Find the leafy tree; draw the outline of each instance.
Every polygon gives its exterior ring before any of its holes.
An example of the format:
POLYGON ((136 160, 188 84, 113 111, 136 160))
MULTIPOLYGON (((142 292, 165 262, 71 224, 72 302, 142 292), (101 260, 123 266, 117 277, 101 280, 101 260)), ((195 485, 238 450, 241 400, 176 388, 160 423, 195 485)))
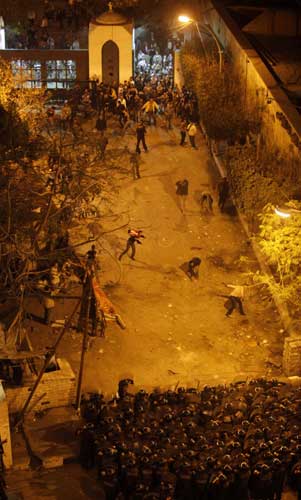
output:
POLYGON ((82 266, 76 254, 76 247, 92 240, 86 230, 87 237, 77 237, 75 245, 71 235, 77 234, 76 227, 83 224, 81 217, 84 212, 93 208, 99 220, 96 207, 91 207, 91 201, 94 197, 104 206, 111 202, 115 192, 112 183, 112 174, 114 170, 121 173, 130 157, 123 150, 119 152, 120 162, 114 161, 113 156, 105 162, 99 158, 97 150, 97 137, 87 136, 81 127, 72 131, 60 125, 60 121, 46 121, 44 102, 39 92, 32 92, 29 96, 26 89, 13 88, 13 77, 8 66, 4 63, 1 67, 4 83, 1 88, 1 104, 9 120, 12 134, 15 135, 16 129, 24 130, 28 143, 35 143, 30 155, 21 140, 19 146, 7 144, 2 150, 0 161, 0 295, 1 301, 10 299, 17 304, 18 316, 18 325, 22 322, 24 307, 24 299, 29 295, 40 296, 40 280, 48 275, 51 267, 55 262, 62 268, 67 259, 78 271, 82 266), (38 117, 40 117, 40 127, 38 127, 38 117))
POLYGON ((259 156, 258 154, 256 137, 251 134, 247 139, 246 143, 242 145, 238 143, 227 148, 226 157, 227 170, 231 185, 231 189, 237 205, 247 218, 251 224, 253 232, 258 230, 258 215, 269 202, 273 204, 284 203, 289 198, 294 198, 296 194, 296 186, 289 174, 291 165, 290 159, 285 159, 279 156, 277 151, 272 151, 263 144, 259 156))
POLYGON ((195 43, 190 43, 185 45, 181 52, 181 60, 184 77, 185 82, 189 82, 189 86, 195 93, 198 99, 199 110, 202 121, 208 134, 211 139, 220 140, 225 140, 231 143, 238 141, 244 141, 251 129, 255 132, 258 128, 259 123, 256 118, 257 114, 249 112, 246 110, 242 100, 242 94, 239 81, 236 77, 230 63, 226 63, 226 67, 224 71, 220 73, 218 61, 214 58, 215 50, 210 51, 210 58, 205 58, 195 43))
POLYGON ((261 158, 257 158, 256 140, 249 140, 243 145, 237 144, 227 149, 227 168, 231 184, 232 192, 239 207, 249 219, 254 217, 269 203, 280 203, 286 200, 287 193, 291 191, 290 183, 287 179, 279 178, 270 171, 271 163, 275 166, 273 155, 263 154, 261 158))
POLYGON ((0 79, 1 83, 0 90, 0 106, 2 118, 0 132, 3 143, 12 147, 26 144, 29 140, 33 144, 41 135, 41 131, 46 122, 45 104, 47 97, 44 90, 40 89, 29 89, 24 86, 23 82, 14 77, 8 62, 0 58, 0 79))
MULTIPOLYGON (((272 269, 275 279, 274 283, 266 276, 258 275, 258 279, 268 284, 274 293, 290 304, 292 310, 300 315, 301 269, 301 248, 300 244, 301 220, 301 213, 292 213, 289 218, 283 219, 276 214, 274 210, 274 205, 268 203, 259 216, 260 222, 260 230, 258 238, 258 242, 272 269)), ((287 206, 301 210, 301 203, 296 201, 287 203, 287 206)))

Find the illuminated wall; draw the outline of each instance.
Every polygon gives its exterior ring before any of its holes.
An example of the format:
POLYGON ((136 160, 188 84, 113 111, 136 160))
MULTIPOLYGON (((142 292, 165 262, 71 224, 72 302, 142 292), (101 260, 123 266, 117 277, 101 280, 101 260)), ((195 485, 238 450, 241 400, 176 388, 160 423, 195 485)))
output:
POLYGON ((118 46, 119 52, 119 81, 122 82, 129 79, 133 75, 132 58, 132 49, 133 43, 132 39, 133 35, 133 27, 132 23, 120 25, 98 25, 90 22, 89 31, 89 78, 98 77, 101 82, 102 80, 102 47, 106 42, 111 40, 118 46))
POLYGON ((5 30, 6 29, 2 28, 0 30, 0 50, 4 50, 5 48, 5 30))

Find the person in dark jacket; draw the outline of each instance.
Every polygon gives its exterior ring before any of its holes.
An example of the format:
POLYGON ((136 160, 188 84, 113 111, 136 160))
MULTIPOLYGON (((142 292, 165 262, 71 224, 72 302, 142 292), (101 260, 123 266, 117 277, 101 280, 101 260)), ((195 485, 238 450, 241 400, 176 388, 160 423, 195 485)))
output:
POLYGON ((222 212, 223 212, 225 204, 229 196, 229 194, 230 188, 229 183, 226 177, 223 177, 219 183, 218 186, 218 205, 221 211, 222 212))
POLYGON ((0 498, 1 500, 5 500, 9 498, 8 497, 6 493, 6 483, 4 477, 2 473, 0 473, 0 498))
POLYGON ((133 379, 132 379, 126 378, 128 379, 123 379, 119 381, 118 386, 118 398, 122 400, 128 393, 128 391, 127 390, 129 385, 133 385, 134 383, 133 379))
POLYGON ((82 430, 80 434, 80 463, 84 468, 89 469, 93 468, 95 460, 95 445, 94 428, 93 424, 87 424, 82 430))
POLYGON ((275 500, 281 500, 282 496, 282 493, 286 477, 286 466, 285 461, 283 462, 278 459, 279 458, 274 458, 272 462, 272 470, 273 478, 272 480, 273 484, 274 496, 275 500))
POLYGON ((102 114, 98 116, 96 122, 95 127, 98 131, 103 132, 106 130, 107 126, 105 115, 104 111, 102 114))
POLYGON ((109 142, 107 137, 103 134, 105 133, 101 133, 101 136, 99 141, 99 145, 100 159, 104 159, 105 155, 105 153, 108 143, 109 142))
POLYGON ((199 267, 201 263, 201 259, 198 257, 193 257, 188 263, 188 268, 186 273, 188 277, 192 280, 193 279, 198 279, 199 275, 199 267))
POLYGON ((94 243, 88 251, 86 255, 87 259, 87 263, 90 264, 95 262, 97 254, 96 245, 95 247, 94 243))
POLYGON ((138 125, 136 129, 137 144, 136 145, 136 153, 141 153, 140 146, 141 141, 145 152, 149 151, 148 150, 147 146, 145 141, 146 129, 142 120, 138 125))
POLYGON ((213 202, 213 198, 210 192, 208 191, 203 191, 201 194, 200 200, 201 210, 205 212, 210 213, 212 214, 213 210, 212 208, 213 202))
POLYGON ((187 124, 185 119, 184 119, 181 121, 180 130, 181 139, 180 144, 182 146, 184 146, 186 137, 187 129, 187 124))
POLYGON ((298 461, 294 466, 292 469, 291 474, 291 484, 292 488, 296 491, 298 496, 297 495, 298 500, 301 500, 301 461, 298 461))
POLYGON ((233 500, 235 499, 240 500, 249 500, 249 492, 248 487, 250 476, 250 468, 248 462, 241 462, 238 467, 235 477, 233 488, 233 492, 235 492, 233 496, 233 500))
POLYGON ((133 154, 130 159, 131 167, 132 165, 132 170, 133 180, 136 180, 141 178, 140 172, 140 168, 139 153, 136 152, 136 154, 133 154))
POLYGON ((183 179, 185 180, 180 180, 176 182, 176 193, 179 197, 180 201, 180 210, 184 213, 186 206, 186 199, 188 195, 188 188, 189 184, 187 179, 183 179))

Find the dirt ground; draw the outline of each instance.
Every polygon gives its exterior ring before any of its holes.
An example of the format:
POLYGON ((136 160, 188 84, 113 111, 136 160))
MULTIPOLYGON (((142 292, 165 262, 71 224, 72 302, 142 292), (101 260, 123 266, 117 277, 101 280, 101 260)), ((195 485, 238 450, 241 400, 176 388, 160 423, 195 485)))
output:
MULTIPOLYGON (((141 154, 141 179, 134 181, 130 172, 116 182, 119 191, 112 208, 111 217, 101 217, 102 231, 109 231, 97 240, 99 272, 97 277, 126 324, 126 329, 122 330, 114 323, 108 323, 105 338, 91 339, 85 365, 83 391, 101 391, 108 395, 115 393, 119 379, 128 375, 134 379, 136 388, 173 387, 177 384, 193 386, 222 383, 265 375, 276 376, 281 374, 281 363, 283 332, 275 307, 257 288, 250 289, 244 303, 246 316, 240 316, 236 310, 230 318, 225 317, 224 299, 227 289, 224 284, 243 284, 248 282, 247 272, 257 270, 257 264, 249 243, 236 215, 231 207, 222 215, 218 209, 214 192, 214 214, 210 216, 200 213, 199 196, 204 187, 212 189, 217 180, 217 175, 200 132, 197 138, 198 149, 194 150, 188 145, 180 148, 177 128, 172 130, 150 127, 147 134, 149 152, 141 154), (126 244, 128 226, 143 229, 146 237, 138 248, 135 262, 126 255, 119 263, 118 256, 126 244), (195 255, 202 259, 198 281, 190 281, 180 267, 195 255), (185 178, 189 180, 189 193, 185 214, 181 212, 178 198, 175 192, 175 182, 185 178)), ((101 491, 95 478, 73 463, 58 470, 10 472, 7 477, 11 498, 37 499, 41 498, 64 499, 101 498, 101 491)), ((66 332, 57 354, 68 359, 76 373, 78 373, 82 336, 74 331, 66 332)), ((35 348, 53 344, 58 332, 32 322, 31 340, 35 348)), ((135 135, 118 136, 110 137, 108 153, 127 146, 133 152, 135 145, 135 135)), ((70 313, 75 301, 64 300, 56 305, 56 318, 62 318, 70 313)), ((291 500, 296 496, 288 492, 282 497, 291 500)), ((82 249, 83 256, 88 249, 88 245, 82 249)))
MULTIPOLYGON (((84 391, 100 391, 110 395, 116 391, 118 380, 125 376, 134 378, 136 388, 143 386, 149 390, 155 386, 196 385, 220 383, 263 375, 280 375, 283 333, 275 306, 256 288, 248 289, 245 305, 246 316, 240 316, 236 310, 229 319, 225 315, 224 296, 229 291, 224 284, 245 284, 249 282, 247 272, 256 270, 257 264, 246 236, 232 207, 228 206, 226 213, 220 213, 214 191, 214 215, 202 214, 198 200, 202 189, 213 189, 218 177, 201 133, 197 137, 197 151, 188 144, 180 148, 178 128, 168 131, 161 127, 148 127, 147 136, 149 152, 141 154, 141 179, 133 181, 130 171, 122 180, 118 179, 118 193, 115 197, 111 215, 101 219, 102 231, 107 232, 97 240, 99 280, 126 324, 126 330, 121 330, 115 323, 108 323, 106 337, 92 339, 86 359, 83 387, 84 391), (128 227, 142 228, 146 237, 137 249, 136 260, 132 261, 126 254, 119 263, 118 256, 126 244, 128 227), (202 259, 198 281, 189 280, 180 266, 195 255, 202 259), (175 183, 185 178, 189 181, 189 192, 185 214, 180 211, 179 197, 175 194, 175 183)), ((77 373, 81 346, 81 335, 68 331, 59 349, 59 355, 67 357, 77 373)), ((114 135, 109 134, 108 156, 119 148, 135 149, 135 135, 114 135)), ((63 318, 72 307, 72 300, 57 306, 57 314, 63 318)), ((37 323, 33 329, 40 333, 41 328, 37 323)), ((38 337, 33 332, 32 341, 34 345, 38 337)), ((82 249, 83 254, 89 249, 88 245, 82 249)))
POLYGON ((76 500, 93 499, 104 500, 104 496, 97 480, 96 474, 88 473, 78 464, 70 464, 57 469, 38 471, 13 471, 8 473, 6 477, 6 481, 9 487, 9 491, 8 496, 9 500, 39 500, 42 498, 49 500, 62 500, 71 499, 76 500))

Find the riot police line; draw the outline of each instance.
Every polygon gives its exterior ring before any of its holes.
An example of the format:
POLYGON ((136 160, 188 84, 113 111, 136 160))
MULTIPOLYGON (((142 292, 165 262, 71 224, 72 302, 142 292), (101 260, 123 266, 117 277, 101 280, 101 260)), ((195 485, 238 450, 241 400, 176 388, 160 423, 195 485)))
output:
POLYGON ((102 395, 93 394, 82 401, 82 413, 87 423, 80 431, 80 463, 87 469, 96 467, 100 486, 104 490, 106 499, 150 499, 263 500, 280 500, 284 488, 289 487, 301 492, 301 434, 300 430, 301 388, 274 380, 258 379, 247 383, 241 382, 223 386, 205 386, 201 391, 193 388, 146 393, 143 389, 131 395, 127 389, 132 380, 120 381, 116 398, 106 402, 102 395))

